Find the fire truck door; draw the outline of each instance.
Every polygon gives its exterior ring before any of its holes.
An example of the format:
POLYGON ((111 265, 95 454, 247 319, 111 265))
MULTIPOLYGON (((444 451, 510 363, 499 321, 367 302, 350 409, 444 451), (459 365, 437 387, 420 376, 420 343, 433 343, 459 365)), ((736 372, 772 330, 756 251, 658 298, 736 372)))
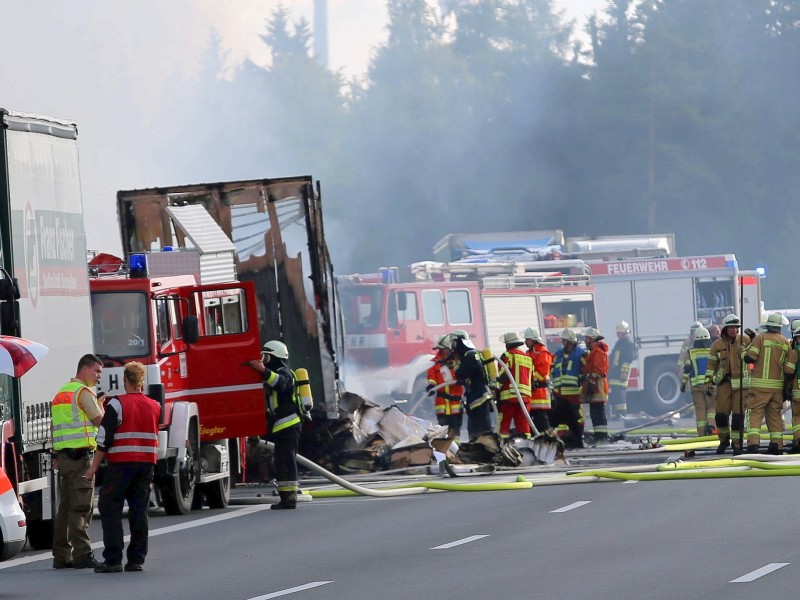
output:
POLYGON ((401 358, 406 362, 421 354, 431 353, 431 340, 426 334, 425 327, 421 318, 417 293, 415 290, 406 290, 398 289, 391 292, 388 299, 387 308, 387 345, 395 345, 403 348, 407 355, 401 358))
POLYGON ((260 359, 260 342, 253 284, 249 282, 234 284, 207 285, 191 291, 189 304, 196 310, 199 323, 199 336, 197 342, 190 345, 186 353, 187 399, 198 403, 201 425, 201 437, 203 441, 259 435, 266 429, 262 376, 247 364, 249 360, 260 359))

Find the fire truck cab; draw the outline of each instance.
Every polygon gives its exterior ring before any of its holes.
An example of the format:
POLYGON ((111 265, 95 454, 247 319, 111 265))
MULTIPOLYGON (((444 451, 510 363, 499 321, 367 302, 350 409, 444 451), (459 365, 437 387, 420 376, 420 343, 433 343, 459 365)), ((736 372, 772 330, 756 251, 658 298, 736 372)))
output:
MULTIPOLYGON (((90 285, 95 353, 106 363, 98 390, 111 397, 124 393, 123 372, 125 363, 139 360, 147 370, 145 393, 163 403, 156 481, 157 498, 169 514, 184 514, 205 500, 211 508, 227 506, 233 474, 240 470, 244 437, 265 434, 266 424, 261 376, 246 363, 260 356, 260 343, 254 283, 235 281, 230 242, 210 253, 209 242, 199 236, 193 249, 132 254, 127 265, 118 259, 109 263, 109 255, 99 255, 90 262, 90 285), (229 252, 227 268, 217 254, 229 252), (205 259, 217 261, 215 269, 205 259)), ((202 206, 182 207, 184 224, 187 211, 203 222, 202 230, 219 229, 202 206)))

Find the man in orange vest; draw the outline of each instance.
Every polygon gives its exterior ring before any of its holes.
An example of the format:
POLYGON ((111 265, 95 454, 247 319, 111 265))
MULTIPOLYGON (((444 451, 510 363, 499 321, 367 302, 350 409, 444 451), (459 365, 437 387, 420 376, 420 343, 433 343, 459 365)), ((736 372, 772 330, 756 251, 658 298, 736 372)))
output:
POLYGON ((541 433, 553 433, 549 420, 549 414, 551 410, 550 388, 550 374, 553 360, 553 356, 545 345, 538 329, 529 327, 522 334, 532 360, 533 369, 531 375, 531 398, 530 415, 537 430, 541 433))
POLYGON ((426 390, 430 394, 435 394, 434 407, 437 420, 439 425, 448 427, 448 436, 458 439, 463 423, 462 401, 463 391, 463 386, 454 383, 443 386, 446 382, 455 380, 454 362, 451 355, 450 342, 450 335, 445 335, 438 339, 437 346, 433 348, 437 352, 433 359, 434 363, 427 371, 427 379, 428 383, 426 390))
POLYGON ((530 438, 531 432, 527 414, 530 410, 531 402, 531 373, 533 369, 532 359, 528 353, 523 350, 525 342, 516 332, 507 332, 500 337, 500 341, 505 344, 506 350, 500 358, 507 368, 501 368, 497 380, 500 386, 499 392, 500 434, 502 438, 509 438, 512 420, 517 433, 530 438), (517 390, 525 406, 520 406, 517 390), (509 371, 514 380, 513 384, 509 375, 509 371))
POLYGON ((95 438, 103 413, 93 390, 102 374, 103 365, 99 358, 92 354, 85 354, 78 362, 76 376, 62 387, 51 403, 51 420, 53 433, 54 465, 58 478, 59 505, 53 524, 53 568, 93 568, 97 563, 92 552, 88 529, 92 519, 94 486, 91 479, 85 479, 84 475, 90 464, 96 443, 95 438))
POLYGON ((609 348, 599 330, 593 327, 587 327, 584 332, 584 340, 589 351, 586 356, 586 361, 582 369, 582 400, 589 403, 589 410, 596 444, 603 444, 608 442, 608 428, 606 410, 609 392, 608 375, 609 364, 608 357, 609 348))
POLYGON ((98 504, 102 524, 104 547, 104 562, 94 567, 96 573, 114 573, 123 571, 122 561, 124 542, 122 519, 123 505, 127 499, 131 539, 127 549, 127 560, 124 571, 142 571, 148 548, 148 514, 150 487, 153 479, 158 449, 158 431, 161 408, 156 401, 143 394, 146 369, 140 362, 130 362, 125 367, 123 377, 125 393, 110 400, 97 435, 97 449, 92 464, 85 474, 87 481, 92 479, 104 457, 108 461, 98 504))

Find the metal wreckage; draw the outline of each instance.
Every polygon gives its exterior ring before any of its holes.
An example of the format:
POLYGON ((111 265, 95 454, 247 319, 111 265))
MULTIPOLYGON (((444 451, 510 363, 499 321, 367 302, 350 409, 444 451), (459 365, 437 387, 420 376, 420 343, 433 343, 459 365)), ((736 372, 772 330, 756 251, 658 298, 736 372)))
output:
MULTIPOLYGON (((326 244, 321 205, 321 186, 309 176, 162 187, 118 192, 117 203, 125 255, 167 247, 180 251, 193 245, 184 231, 175 225, 167 209, 178 206, 202 205, 235 247, 236 278, 254 283, 261 341, 281 338, 289 348, 293 368, 304 367, 309 372, 314 403, 301 439, 300 454, 335 473, 363 473, 420 468, 438 472, 440 464, 448 466, 466 463, 512 466, 554 461, 556 448, 538 453, 541 460, 536 460, 532 443, 521 439, 506 445, 495 433, 459 446, 446 436, 447 428, 405 413, 395 404, 385 408, 358 394, 347 391, 340 369, 346 326, 337 302, 336 283, 331 258, 326 244)), ((247 439, 247 464, 239 480, 254 482, 270 480, 270 451, 262 439, 247 439)))

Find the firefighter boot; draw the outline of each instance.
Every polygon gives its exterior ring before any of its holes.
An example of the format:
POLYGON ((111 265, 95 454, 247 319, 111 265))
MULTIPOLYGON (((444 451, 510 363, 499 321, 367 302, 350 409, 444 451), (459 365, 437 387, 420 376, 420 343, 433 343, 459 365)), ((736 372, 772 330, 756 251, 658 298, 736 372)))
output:
POLYGON ((281 499, 279 503, 271 505, 271 509, 279 510, 286 509, 296 509, 297 500, 297 496, 296 492, 288 492, 280 491, 279 495, 281 499))
POLYGON ((741 447, 742 446, 735 445, 732 447, 733 451, 733 455, 736 456, 742 455, 743 451, 741 447))
POLYGON ((800 454, 800 439, 794 439, 791 448, 787 449, 787 454, 800 454))
POLYGON ((783 449, 779 447, 777 443, 773 442, 770 442, 766 451, 766 454, 775 455, 783 455, 783 449))
POLYGON ((759 445, 757 444, 752 444, 747 446, 746 453, 751 454, 759 454, 759 445))
POLYGON ((730 441, 728 438, 722 437, 718 446, 716 450, 716 454, 719 455, 724 454, 727 449, 730 445, 730 441))
POLYGON ((716 435, 716 432, 714 426, 707 424, 705 428, 705 435, 708 436, 716 435))

